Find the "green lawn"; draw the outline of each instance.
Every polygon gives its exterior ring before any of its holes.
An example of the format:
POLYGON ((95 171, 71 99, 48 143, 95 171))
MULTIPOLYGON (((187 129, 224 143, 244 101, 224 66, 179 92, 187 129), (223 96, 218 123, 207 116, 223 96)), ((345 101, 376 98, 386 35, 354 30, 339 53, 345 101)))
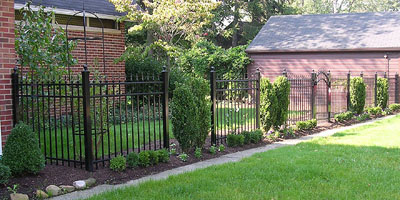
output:
POLYGON ((229 163, 171 177, 162 181, 149 181, 134 187, 118 189, 89 199, 199 199, 336 199, 400 199, 400 116, 378 122, 373 124, 338 133, 331 137, 316 139, 293 146, 285 147, 258 154, 236 163, 229 163))

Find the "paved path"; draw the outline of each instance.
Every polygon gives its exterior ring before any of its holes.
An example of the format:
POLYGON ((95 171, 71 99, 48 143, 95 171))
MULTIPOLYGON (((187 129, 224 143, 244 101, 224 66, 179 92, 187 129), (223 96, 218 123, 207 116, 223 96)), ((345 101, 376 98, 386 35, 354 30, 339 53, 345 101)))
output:
POLYGON ((97 194, 105 192, 111 190, 124 187, 129 186, 137 185, 143 182, 150 180, 158 180, 165 179, 170 176, 192 171, 198 169, 205 168, 214 165, 218 165, 230 162, 236 162, 241 160, 244 158, 252 156, 254 154, 267 151, 281 147, 285 146, 294 145, 304 141, 310 140, 317 137, 324 137, 332 135, 337 132, 343 131, 349 129, 373 123, 373 122, 394 117, 395 116, 389 116, 382 118, 373 120, 363 123, 357 124, 350 126, 333 129, 295 139, 290 139, 283 141, 256 148, 234 153, 224 155, 220 157, 184 166, 166 171, 156 174, 129 181, 127 183, 116 185, 100 185, 90 189, 86 190, 73 192, 60 196, 52 198, 54 200, 67 200, 84 199, 97 194))

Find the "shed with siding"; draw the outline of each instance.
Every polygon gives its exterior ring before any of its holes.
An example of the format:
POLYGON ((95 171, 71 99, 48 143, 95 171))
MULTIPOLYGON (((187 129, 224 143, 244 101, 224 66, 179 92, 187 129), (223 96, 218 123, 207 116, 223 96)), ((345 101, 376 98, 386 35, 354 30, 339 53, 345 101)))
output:
POLYGON ((376 72, 386 72, 392 77, 395 73, 399 72, 400 67, 399 63, 400 51, 400 12, 384 12, 380 13, 359 13, 339 14, 274 16, 270 18, 249 46, 246 51, 254 62, 248 68, 248 72, 253 72, 258 68, 260 69, 262 76, 272 78, 282 74, 282 71, 286 68, 289 73, 302 74, 309 74, 313 69, 317 71, 331 71, 332 75, 337 74, 343 75, 351 71, 353 75, 362 73, 367 74, 372 74, 376 72))

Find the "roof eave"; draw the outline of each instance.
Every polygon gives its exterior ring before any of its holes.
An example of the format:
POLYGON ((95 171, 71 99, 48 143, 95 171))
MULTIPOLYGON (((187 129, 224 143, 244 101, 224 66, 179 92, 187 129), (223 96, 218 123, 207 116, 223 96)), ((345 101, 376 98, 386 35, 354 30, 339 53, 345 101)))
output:
MULTIPOLYGON (((45 7, 45 11, 52 11, 57 14, 68 15, 73 15, 79 11, 74 10, 62 9, 49 7, 45 7)), ((98 13, 93 13, 95 14, 101 19, 105 19, 116 20, 122 17, 122 16, 111 15, 98 13)), ((21 4, 16 3, 14 4, 14 8, 15 10, 19 10, 22 9, 25 5, 26 4, 21 4)), ((38 10, 39 7, 34 5, 30 5, 33 10, 38 10)), ((81 14, 75 15, 78 16, 82 16, 82 12, 81 14)))
POLYGON ((318 53, 337 52, 377 52, 383 51, 381 52, 390 51, 400 51, 400 47, 394 47, 392 48, 362 48, 342 49, 273 49, 275 50, 267 49, 249 49, 245 50, 246 53, 251 54, 270 53, 318 53))

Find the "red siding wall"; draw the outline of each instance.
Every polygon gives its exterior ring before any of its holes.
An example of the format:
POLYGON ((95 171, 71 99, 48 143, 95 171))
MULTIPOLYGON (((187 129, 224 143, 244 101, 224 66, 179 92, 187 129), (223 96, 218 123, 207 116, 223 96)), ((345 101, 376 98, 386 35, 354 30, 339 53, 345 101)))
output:
POLYGON ((0 84, 0 118, 1 126, 2 142, 6 141, 6 136, 10 133, 12 126, 12 113, 11 80, 11 76, 12 70, 15 65, 15 59, 14 36, 14 0, 1 0, 0 3, 0 84))
MULTIPOLYGON (((253 61, 253 62, 248 68, 249 72, 253 72, 259 67, 263 77, 267 77, 272 78, 282 74, 283 69, 286 69, 289 73, 304 74, 304 73, 309 74, 313 69, 316 71, 320 70, 331 71, 332 75, 346 74, 350 70, 352 74, 360 74, 360 72, 364 72, 364 74, 374 74, 376 71, 381 72, 387 71, 387 60, 384 58, 385 52, 342 52, 340 53, 281 53, 249 54, 253 61)), ((392 77, 396 72, 400 72, 400 66, 399 62, 400 52, 390 52, 388 53, 390 60, 390 76, 392 77)))

